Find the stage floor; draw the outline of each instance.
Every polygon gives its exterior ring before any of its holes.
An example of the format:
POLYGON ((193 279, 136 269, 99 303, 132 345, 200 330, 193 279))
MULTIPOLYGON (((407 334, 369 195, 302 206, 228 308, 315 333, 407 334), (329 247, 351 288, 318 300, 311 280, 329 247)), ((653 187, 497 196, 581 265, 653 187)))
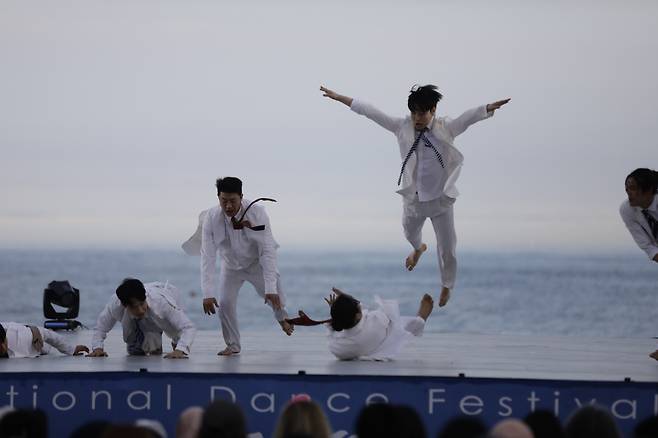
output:
MULTIPOLYGON (((289 374, 337 375, 418 376, 456 377, 460 375, 485 378, 608 381, 658 382, 658 362, 648 357, 649 353, 656 349, 656 339, 616 339, 544 336, 492 335, 451 333, 425 335, 412 341, 397 360, 389 362, 338 361, 328 352, 325 328, 319 327, 298 329, 291 338, 278 331, 242 333, 243 352, 238 356, 222 357, 216 355, 223 343, 219 331, 198 331, 189 360, 165 360, 159 357, 127 357, 119 329, 109 334, 106 344, 107 358, 68 357, 56 353, 36 359, 14 359, 0 362, 0 372, 106 372, 147 370, 151 372, 188 373, 289 374)), ((73 342, 90 344, 91 331, 84 330, 67 334, 73 342)))

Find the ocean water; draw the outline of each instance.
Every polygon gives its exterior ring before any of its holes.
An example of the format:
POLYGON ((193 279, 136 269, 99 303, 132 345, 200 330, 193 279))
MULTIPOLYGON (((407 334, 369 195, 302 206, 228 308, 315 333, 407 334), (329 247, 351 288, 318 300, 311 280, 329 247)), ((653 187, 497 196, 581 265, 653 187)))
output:
MULTIPOLYGON (((640 253, 605 254, 477 253, 463 251, 459 256, 458 282, 448 306, 435 309, 426 328, 430 332, 466 332, 470 333, 626 337, 658 337, 658 264, 650 262, 640 253)), ((61 250, 0 250, 0 319, 40 324, 44 320, 42 308, 43 290, 51 280, 67 280, 82 293, 79 321, 92 328, 96 317, 124 277, 135 277, 145 281, 168 281, 179 288, 188 314, 200 329, 219 329, 217 317, 204 315, 201 306, 199 259, 174 251, 61 250)), ((436 255, 431 251, 425 254, 416 270, 408 273, 403 267, 404 252, 279 251, 279 265, 290 314, 302 309, 312 317, 325 318, 329 312, 323 298, 336 286, 356 296, 368 308, 376 295, 399 300, 402 314, 415 314, 420 297, 427 291, 437 298, 439 289, 436 255)), ((238 308, 240 325, 242 330, 266 330, 277 327, 269 310, 250 285, 246 284, 241 290, 238 308)))

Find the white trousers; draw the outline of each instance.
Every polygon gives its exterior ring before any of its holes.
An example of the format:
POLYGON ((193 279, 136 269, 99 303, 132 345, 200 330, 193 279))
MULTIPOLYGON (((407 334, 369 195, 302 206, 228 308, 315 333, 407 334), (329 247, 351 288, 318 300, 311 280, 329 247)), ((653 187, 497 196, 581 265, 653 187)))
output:
POLYGON ((456 250, 456 234, 454 224, 454 218, 452 202, 437 200, 425 202, 421 202, 416 198, 412 200, 405 199, 403 205, 403 212, 402 223, 405 236, 414 249, 419 249, 422 243, 422 228, 427 218, 431 219, 436 238, 438 262, 440 274, 440 281, 442 286, 452 289, 455 284, 457 267, 456 250))
MULTIPOLYGON (((241 351, 239 328, 237 317, 237 301, 239 291, 245 281, 249 282, 253 286, 260 297, 265 300, 265 287, 262 268, 259 264, 254 264, 248 268, 239 270, 234 270, 228 269, 222 266, 219 277, 219 306, 218 313, 223 337, 227 346, 232 352, 236 353, 241 351)), ((283 321, 288 315, 285 306, 285 297, 281 287, 280 275, 277 272, 277 290, 282 306, 281 310, 273 310, 274 316, 277 321, 283 321)), ((269 301, 268 306, 273 307, 269 301)))

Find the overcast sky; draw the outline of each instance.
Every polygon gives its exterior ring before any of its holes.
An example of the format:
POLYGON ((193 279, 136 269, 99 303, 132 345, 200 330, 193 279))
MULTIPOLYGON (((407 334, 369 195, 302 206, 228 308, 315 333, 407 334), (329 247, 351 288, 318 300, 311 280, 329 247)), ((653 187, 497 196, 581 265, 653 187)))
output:
MULTIPOLYGON (((0 247, 69 247, 176 248, 195 230, 198 211, 215 204, 214 179, 229 174, 243 178, 246 197, 271 196, 280 202, 267 205, 277 240, 285 247, 392 249, 406 245, 400 226, 401 198, 394 191, 400 163, 396 137, 319 93, 320 84, 368 101, 393 115, 405 115, 408 91, 413 84, 436 83, 446 96, 436 111, 453 117, 474 106, 511 96, 511 103, 458 138, 455 145, 466 155, 455 211, 459 248, 490 250, 638 251, 618 216, 626 175, 636 167, 658 168, 657 116, 658 88, 658 1, 374 1, 93 1, 26 2, 4 0, 0 7, 0 247)), ((429 224, 425 229, 426 240, 433 240, 429 224)))

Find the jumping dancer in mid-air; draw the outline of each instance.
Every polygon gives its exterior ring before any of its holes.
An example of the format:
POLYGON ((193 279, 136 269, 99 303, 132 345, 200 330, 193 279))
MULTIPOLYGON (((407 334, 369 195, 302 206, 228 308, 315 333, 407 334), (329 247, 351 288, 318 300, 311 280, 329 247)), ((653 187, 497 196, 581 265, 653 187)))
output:
POLYGON ((402 163, 397 184, 402 187, 396 192, 403 196, 403 215, 402 220, 405 237, 414 249, 405 260, 405 266, 409 271, 413 270, 427 246, 422 241, 422 227, 426 219, 430 218, 436 235, 438 256, 442 287, 439 299, 439 306, 444 306, 448 301, 455 283, 457 266, 456 251, 456 237, 453 215, 453 205, 458 194, 455 184, 460 172, 464 156, 453 146, 454 138, 464 132, 470 125, 492 116, 494 111, 508 103, 510 99, 501 100, 469 110, 455 119, 435 116, 436 106, 443 96, 434 85, 413 87, 408 98, 409 115, 402 118, 390 117, 367 103, 342 95, 324 87, 319 88, 325 96, 349 106, 352 111, 365 116, 396 135, 399 145, 402 163))

